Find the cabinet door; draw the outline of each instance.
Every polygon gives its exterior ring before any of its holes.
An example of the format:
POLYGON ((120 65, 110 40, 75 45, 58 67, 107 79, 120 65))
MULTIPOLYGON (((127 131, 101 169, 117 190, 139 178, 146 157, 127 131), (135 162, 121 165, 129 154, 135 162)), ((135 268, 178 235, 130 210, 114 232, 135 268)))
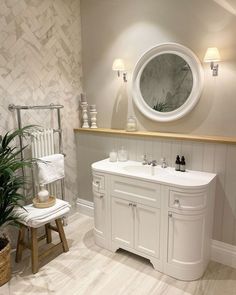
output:
POLYGON ((140 252, 159 258, 160 254, 160 209, 155 208, 143 205, 138 204, 134 206, 135 210, 135 249, 140 252))
POLYGON ((168 231, 168 244, 167 263, 177 266, 185 266, 190 267, 197 264, 201 263, 203 261, 204 239, 205 220, 205 216, 201 214, 197 215, 185 215, 169 212, 168 231))
POLYGON ((103 238, 105 238, 106 225, 105 221, 106 215, 106 209, 105 194, 94 191, 93 193, 94 197, 94 218, 95 234, 103 238))
POLYGON ((134 209, 129 201, 123 200, 118 198, 112 197, 112 241, 119 244, 121 247, 122 245, 126 247, 133 248, 134 242, 134 209))

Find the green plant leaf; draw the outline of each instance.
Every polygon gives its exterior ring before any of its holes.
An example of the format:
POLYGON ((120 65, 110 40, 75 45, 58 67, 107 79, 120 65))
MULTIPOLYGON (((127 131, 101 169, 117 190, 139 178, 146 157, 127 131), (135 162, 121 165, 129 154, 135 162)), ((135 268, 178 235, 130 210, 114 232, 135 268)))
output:
POLYGON ((20 129, 10 131, 3 135, 0 135, 0 228, 10 223, 14 224, 17 220, 13 213, 15 207, 22 207, 22 202, 24 202, 26 198, 21 192, 21 190, 27 182, 27 178, 21 175, 21 169, 25 167, 31 167, 33 162, 35 162, 35 159, 27 159, 21 160, 20 155, 24 150, 27 146, 27 145, 20 148, 15 140, 20 136, 25 137, 39 126, 30 125, 20 129))

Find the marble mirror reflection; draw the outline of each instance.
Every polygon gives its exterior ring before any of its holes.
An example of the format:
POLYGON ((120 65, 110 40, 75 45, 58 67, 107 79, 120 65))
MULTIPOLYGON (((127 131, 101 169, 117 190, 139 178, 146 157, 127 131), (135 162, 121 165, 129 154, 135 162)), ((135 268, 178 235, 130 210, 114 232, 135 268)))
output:
POLYGON ((140 79, 140 90, 143 98, 146 103, 154 110, 160 112, 170 112, 176 110, 184 104, 188 98, 192 90, 193 84, 193 77, 191 69, 187 62, 181 57, 175 54, 166 53, 157 56, 150 60, 145 67, 142 72, 140 79))
POLYGON ((197 57, 190 49, 180 44, 174 43, 163 43, 152 48, 144 53, 137 62, 134 69, 132 81, 132 97, 137 107, 141 113, 150 119, 162 122, 167 122, 176 120, 184 116, 192 110, 196 106, 201 94, 203 86, 203 72, 201 64, 197 57))

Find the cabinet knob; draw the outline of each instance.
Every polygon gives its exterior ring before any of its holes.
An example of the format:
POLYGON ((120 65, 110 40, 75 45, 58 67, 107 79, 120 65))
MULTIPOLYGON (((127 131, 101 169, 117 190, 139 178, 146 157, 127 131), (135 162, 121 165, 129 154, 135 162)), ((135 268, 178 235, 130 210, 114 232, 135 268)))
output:
POLYGON ((179 199, 175 199, 174 201, 174 205, 179 206, 180 204, 180 203, 179 199))
POLYGON ((105 195, 99 195, 99 197, 101 200, 104 196, 105 195))
POLYGON ((172 213, 170 211, 168 214, 169 218, 172 218, 172 213))
POLYGON ((137 207, 137 204, 133 204, 133 207, 137 207))
POLYGON ((129 202, 129 206, 132 206, 134 204, 130 203, 129 202))

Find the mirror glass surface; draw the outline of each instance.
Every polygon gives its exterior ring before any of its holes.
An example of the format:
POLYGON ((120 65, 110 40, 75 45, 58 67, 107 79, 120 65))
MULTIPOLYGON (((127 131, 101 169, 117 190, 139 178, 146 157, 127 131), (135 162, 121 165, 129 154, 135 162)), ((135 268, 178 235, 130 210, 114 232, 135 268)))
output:
POLYGON ((131 93, 134 103, 141 113, 150 119, 160 122, 168 122, 180 119, 192 110, 196 105, 199 100, 203 87, 204 76, 201 64, 197 57, 189 48, 177 43, 163 43, 149 49, 140 57, 135 66, 132 77, 132 84, 131 93))
POLYGON ((170 112, 176 110, 184 104, 188 98, 192 90, 193 86, 193 75, 191 69, 189 65, 183 58, 176 54, 169 53, 165 53, 157 56, 150 60, 144 68, 140 77, 140 90, 143 98, 146 104, 154 110, 158 112, 170 112))

